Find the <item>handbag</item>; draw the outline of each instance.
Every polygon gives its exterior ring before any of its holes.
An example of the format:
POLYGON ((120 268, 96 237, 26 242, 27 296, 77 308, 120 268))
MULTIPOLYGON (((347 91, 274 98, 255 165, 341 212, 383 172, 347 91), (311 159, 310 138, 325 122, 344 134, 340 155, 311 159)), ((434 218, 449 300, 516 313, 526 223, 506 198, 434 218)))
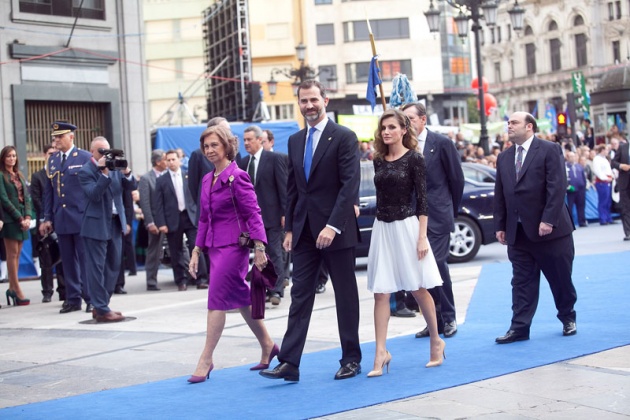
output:
POLYGON ((235 213, 238 226, 241 232, 238 239, 238 243, 240 247, 253 249, 255 245, 254 241, 251 238, 249 233, 242 230, 240 223, 239 216, 236 205, 232 186, 233 176, 230 176, 229 181, 229 185, 231 196, 232 201, 235 213))

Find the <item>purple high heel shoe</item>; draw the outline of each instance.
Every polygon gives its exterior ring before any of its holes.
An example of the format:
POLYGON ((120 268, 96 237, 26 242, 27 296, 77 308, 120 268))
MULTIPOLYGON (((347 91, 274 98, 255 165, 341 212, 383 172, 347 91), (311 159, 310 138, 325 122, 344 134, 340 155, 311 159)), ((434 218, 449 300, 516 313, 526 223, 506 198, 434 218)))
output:
POLYGON ((274 345, 270 354, 269 359, 269 363, 260 363, 257 365, 250 368, 251 371, 254 371, 268 369, 272 360, 278 355, 280 350, 278 346, 274 342, 274 345))
POLYGON ((214 369, 214 365, 212 362, 208 371, 207 375, 203 376, 198 376, 192 375, 188 380, 188 382, 192 384, 201 383, 209 379, 210 372, 214 369))

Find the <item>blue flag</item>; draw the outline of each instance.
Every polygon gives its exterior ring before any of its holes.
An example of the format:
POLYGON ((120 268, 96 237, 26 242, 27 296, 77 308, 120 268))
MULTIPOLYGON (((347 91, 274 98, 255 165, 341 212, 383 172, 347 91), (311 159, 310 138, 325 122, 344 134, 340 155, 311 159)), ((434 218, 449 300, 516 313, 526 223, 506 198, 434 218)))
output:
POLYGON ((377 57, 373 57, 371 61, 370 66, 368 77, 368 84, 367 89, 366 98, 370 103, 373 111, 376 105, 376 86, 382 84, 379 75, 379 70, 376 63, 377 57))

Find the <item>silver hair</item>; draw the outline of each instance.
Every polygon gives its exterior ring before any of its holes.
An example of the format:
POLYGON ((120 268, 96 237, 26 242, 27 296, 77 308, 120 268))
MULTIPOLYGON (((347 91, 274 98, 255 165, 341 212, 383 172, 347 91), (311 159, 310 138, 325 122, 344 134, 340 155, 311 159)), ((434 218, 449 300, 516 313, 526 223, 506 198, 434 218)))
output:
POLYGON ((158 162, 160 162, 163 158, 165 152, 161 149, 156 149, 151 152, 151 164, 152 166, 156 166, 158 162))
POLYGON ((252 125, 245 128, 244 132, 254 132, 254 133, 257 139, 258 138, 262 136, 262 130, 259 126, 255 125, 252 125))

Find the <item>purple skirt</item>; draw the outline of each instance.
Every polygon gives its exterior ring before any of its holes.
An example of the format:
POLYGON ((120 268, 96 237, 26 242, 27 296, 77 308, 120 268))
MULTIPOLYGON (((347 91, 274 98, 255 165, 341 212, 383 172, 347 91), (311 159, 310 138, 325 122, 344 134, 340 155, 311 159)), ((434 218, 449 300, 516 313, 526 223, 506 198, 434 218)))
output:
POLYGON ((245 280, 249 266, 249 249, 243 248, 237 245, 231 245, 229 246, 209 249, 208 254, 210 262, 209 277, 208 300, 208 309, 225 311, 251 305, 251 296, 249 284, 245 280))

